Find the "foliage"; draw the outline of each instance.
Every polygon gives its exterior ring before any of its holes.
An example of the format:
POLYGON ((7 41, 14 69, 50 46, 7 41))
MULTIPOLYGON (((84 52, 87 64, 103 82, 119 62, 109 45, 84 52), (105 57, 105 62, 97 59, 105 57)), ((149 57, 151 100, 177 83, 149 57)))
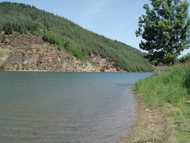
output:
POLYGON ((189 46, 189 42, 190 42, 189 38, 190 20, 188 16, 188 8, 189 4, 188 4, 187 0, 180 1, 168 0, 151 0, 151 5, 145 4, 144 7, 146 14, 141 16, 139 19, 139 28, 136 32, 137 36, 142 36, 143 39, 140 44, 140 48, 149 52, 147 57, 152 63, 157 64, 161 63, 168 64, 174 63, 177 58, 183 50, 189 46))
MULTIPOLYGON (((50 43, 51 44, 58 44, 58 46, 61 42, 61 40, 57 35, 56 36, 53 32, 49 31, 48 32, 44 34, 42 38, 43 38, 43 40, 50 43)), ((63 40, 63 39, 62 38, 62 40, 63 40)))
POLYGON ((25 33, 27 33, 27 31, 34 31, 34 29, 37 29, 37 26, 33 25, 25 26, 27 25, 22 25, 17 23, 13 23, 9 22, 10 23, 6 23, 2 26, 2 30, 6 33, 4 34, 12 34, 14 32, 18 32, 22 34, 25 33))
POLYGON ((175 112, 170 114, 174 118, 175 122, 180 123, 180 125, 176 125, 178 142, 189 143, 190 139, 190 135, 186 131, 190 129, 190 126, 186 126, 190 124, 190 110, 189 106, 190 96, 190 65, 186 64, 187 65, 178 65, 161 74, 138 82, 136 85, 135 89, 140 96, 141 94, 143 98, 146 105, 146 106, 154 108, 158 108, 163 107, 170 105, 174 108, 172 110, 175 112), (185 128, 182 126, 186 124, 185 128))
POLYGON ((85 59, 87 60, 91 54, 94 54, 109 58, 115 62, 122 68, 129 71, 151 71, 151 65, 144 59, 143 54, 139 51, 125 44, 106 38, 102 36, 89 31, 73 23, 66 19, 38 9, 34 7, 22 4, 5 2, 1 2, 0 5, 0 31, 5 31, 8 22, 12 24, 7 27, 11 29, 5 33, 9 34, 13 31, 24 33, 28 32, 42 36, 44 40, 48 41, 53 44, 57 44, 59 48, 60 47, 64 48, 70 52, 74 55, 79 58, 85 59), (17 30, 11 26, 17 24, 17 26, 23 28, 17 30))

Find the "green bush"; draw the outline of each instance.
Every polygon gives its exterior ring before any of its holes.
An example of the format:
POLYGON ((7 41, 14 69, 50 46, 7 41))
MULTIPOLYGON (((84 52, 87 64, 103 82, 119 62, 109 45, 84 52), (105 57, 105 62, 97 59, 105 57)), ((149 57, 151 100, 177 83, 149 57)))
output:
POLYGON ((73 44, 75 43, 69 42, 68 41, 64 43, 64 47, 65 49, 76 57, 82 60, 84 60, 86 57, 85 53, 81 51, 81 49, 76 46, 78 45, 73 44))
POLYGON ((10 23, 6 23, 8 24, 3 25, 2 31, 3 30, 5 34, 12 34, 13 32, 12 24, 10 23))
POLYGON ((59 42, 55 35, 51 32, 46 33, 43 37, 42 37, 44 41, 49 42, 51 44, 59 44, 59 42))
POLYGON ((4 31, 4 33, 9 35, 13 33, 13 32, 17 32, 21 34, 29 32, 33 33, 31 32, 37 31, 37 26, 38 28, 37 24, 31 22, 25 23, 9 22, 2 25, 2 31, 4 31))

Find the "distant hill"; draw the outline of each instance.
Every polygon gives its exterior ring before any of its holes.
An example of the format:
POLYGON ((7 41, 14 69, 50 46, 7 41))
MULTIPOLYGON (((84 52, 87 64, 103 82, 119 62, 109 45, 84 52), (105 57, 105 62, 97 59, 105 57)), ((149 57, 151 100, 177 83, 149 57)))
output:
MULTIPOLYGON (((62 48, 76 57, 82 60, 87 60, 93 55, 97 55, 108 59, 112 61, 119 67, 127 71, 151 71, 151 66, 148 61, 144 59, 144 55, 139 51, 123 43, 109 39, 97 34, 87 30, 72 22, 64 18, 36 8, 28 5, 15 3, 6 2, 2 2, 0 5, 0 31, 8 34, 12 34, 13 32, 17 32, 21 34, 26 34, 30 33, 38 36, 42 36, 44 40, 49 42, 49 43, 58 45, 60 51, 62 48)), ((117 30, 117 27, 114 28, 117 30)))

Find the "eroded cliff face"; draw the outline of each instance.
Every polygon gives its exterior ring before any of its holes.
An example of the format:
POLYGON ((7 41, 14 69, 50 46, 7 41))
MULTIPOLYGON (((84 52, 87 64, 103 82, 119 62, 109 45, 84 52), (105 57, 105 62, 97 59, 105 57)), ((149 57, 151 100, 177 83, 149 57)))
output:
POLYGON ((104 72, 112 72, 123 71, 123 70, 118 68, 115 63, 106 58, 103 58, 99 56, 95 55, 92 54, 88 60, 84 61, 80 60, 73 56, 62 48, 59 48, 55 45, 53 45, 43 41, 41 37, 34 36, 30 35, 11 35, 7 36, 5 35, 1 35, 0 42, 0 66, 2 70, 7 71, 55 71, 60 72, 58 71, 69 72, 99 72, 103 71, 104 72))

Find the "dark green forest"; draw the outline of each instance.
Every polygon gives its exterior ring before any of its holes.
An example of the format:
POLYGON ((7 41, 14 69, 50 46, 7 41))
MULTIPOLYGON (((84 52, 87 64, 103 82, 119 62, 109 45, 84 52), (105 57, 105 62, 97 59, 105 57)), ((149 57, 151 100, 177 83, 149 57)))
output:
POLYGON ((144 54, 130 46, 118 41, 109 39, 97 34, 87 30, 72 22, 64 18, 36 8, 28 5, 15 3, 6 2, 2 2, 0 5, 0 31, 6 34, 12 34, 13 32, 17 32, 21 34, 34 34, 40 36, 42 36, 44 40, 54 44, 58 45, 60 49, 63 48, 72 54, 76 57, 87 61, 91 54, 100 55, 100 56, 108 58, 113 61, 120 67, 128 71, 151 71, 151 65, 144 58, 144 54))

